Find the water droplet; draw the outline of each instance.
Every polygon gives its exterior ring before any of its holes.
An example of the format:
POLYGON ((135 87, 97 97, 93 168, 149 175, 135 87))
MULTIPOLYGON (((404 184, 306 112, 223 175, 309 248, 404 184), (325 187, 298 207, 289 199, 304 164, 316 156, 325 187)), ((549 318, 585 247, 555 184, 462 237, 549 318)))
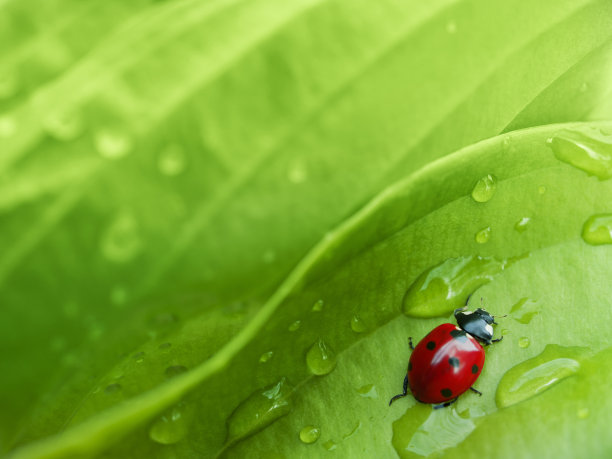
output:
POLYGON ((455 21, 451 20, 446 25, 446 29, 447 33, 451 34, 455 34, 457 31, 457 25, 455 21))
POLYGON ((158 168, 161 173, 167 176, 176 176, 180 174, 184 171, 186 164, 186 160, 184 150, 178 145, 169 145, 160 152, 158 159, 158 168))
POLYGON ((514 228, 517 232, 522 233, 527 230, 527 229, 531 222, 531 219, 528 217, 523 217, 515 223, 514 228))
POLYGON ((83 121, 75 112, 56 113, 44 119, 43 126, 46 132, 55 139, 62 141, 68 141, 77 138, 83 131, 83 121))
POLYGON ((529 347, 530 343, 530 341, 528 337, 522 337, 518 339, 518 344, 520 348, 525 348, 529 347))
POLYGON ((300 430, 299 437, 302 442, 307 444, 311 444, 317 441, 320 436, 320 429, 315 426, 310 425, 304 427, 300 430))
POLYGON ((332 440, 329 440, 325 442, 324 441, 323 446, 326 450, 331 451, 335 450, 337 448, 337 444, 332 440))
POLYGON ((446 409, 432 410, 430 406, 417 404, 407 410, 405 414, 393 423, 393 433, 392 444, 400 458, 412 458, 416 455, 429 456, 455 446, 462 442, 474 429, 475 425, 472 419, 460 416, 454 406, 446 409))
POLYGON ((306 181, 308 177, 308 173, 305 165, 301 162, 296 162, 291 165, 287 173, 288 180, 294 184, 300 184, 306 181))
POLYGON ((588 408, 582 408, 577 411, 577 417, 580 419, 584 419, 588 418, 590 413, 588 408))
POLYGON ((16 94, 19 88, 19 80, 15 71, 3 69, 0 73, 0 99, 7 99, 11 97, 16 94))
POLYGON ((323 310, 324 305, 324 301, 322 299, 318 299, 314 304, 312 308, 312 311, 317 312, 319 312, 323 310))
POLYGON ((314 343, 307 353, 306 358, 306 362, 309 369, 314 375, 325 375, 333 371, 336 366, 336 356, 334 352, 323 340, 319 339, 316 343, 314 343))
POLYGON ((549 145, 558 159, 602 180, 612 178, 612 137, 603 135, 599 131, 594 129, 584 130, 572 130, 566 129, 557 133, 547 141, 549 145))
POLYGON ((511 330, 507 329, 502 329, 501 333, 503 336, 508 335, 511 333, 511 330))
POLYGON ((165 372, 166 377, 171 378, 187 372, 188 370, 185 366, 181 365, 173 365, 166 368, 164 374, 165 372))
POLYGON ((604 126, 605 127, 600 127, 599 132, 604 135, 607 136, 612 136, 612 127, 608 127, 604 126))
POLYGON ((139 364, 144 362, 145 352, 142 352, 142 351, 133 355, 133 358, 135 362, 139 364))
POLYGON ((131 213, 127 212, 121 212, 113 221, 101 237, 101 247, 103 255, 110 261, 118 263, 124 263, 134 258, 141 250, 143 245, 139 235, 139 226, 137 221, 131 213))
POLYGON ((163 342, 165 343, 161 343, 158 348, 162 350, 168 349, 173 345, 169 342, 163 342))
POLYGON ((558 345, 548 344, 542 353, 513 367, 504 374, 497 388, 496 397, 496 404, 501 408, 510 406, 532 397, 546 390, 566 378, 576 373, 580 369, 580 364, 576 359, 583 355, 583 351, 579 348, 568 348, 558 345))
POLYGON ((539 186, 538 188, 538 192, 541 196, 542 195, 546 192, 546 187, 544 186, 539 186))
POLYGON ((115 383, 114 383, 107 385, 104 391, 107 394, 114 394, 119 392, 122 388, 121 384, 115 383))
POLYGON ((357 389, 357 391, 360 395, 361 396, 365 398, 377 399, 379 397, 378 396, 376 388, 374 384, 367 384, 363 386, 362 386, 357 389))
POLYGON ((16 133, 17 129, 17 125, 14 119, 7 116, 2 116, 4 117, 0 117, 0 138, 7 138, 12 136, 16 133))
POLYGON ((355 314, 351 319, 351 328, 354 332, 358 333, 362 333, 366 331, 367 331, 367 326, 363 319, 358 315, 355 314))
POLYGON ((260 356, 259 361, 261 363, 265 363, 267 362, 273 357, 274 353, 273 351, 269 351, 264 353, 260 356))
POLYGON ((588 91, 589 87, 589 84, 587 82, 583 82, 581 86, 580 87, 580 92, 584 93, 588 91))
POLYGON ((131 138, 129 137, 127 133, 119 129, 106 128, 96 132, 94 140, 96 149, 101 156, 105 158, 114 160, 122 157, 129 153, 133 147, 131 138))
POLYGON ((612 214, 596 214, 587 219, 583 226, 582 233, 582 237, 585 242, 591 245, 595 245, 612 244, 612 214))
POLYGON ((290 325, 289 324, 288 330, 292 332, 297 331, 301 326, 301 321, 299 320, 297 320, 290 325))
POLYGON ((483 177, 477 182, 472 191, 472 198, 477 202, 483 203, 489 201, 495 193, 497 184, 497 180, 494 176, 490 174, 484 177, 483 177))
POLYGON ((480 244, 482 244, 486 243, 490 239, 491 233, 491 226, 484 228, 477 232, 475 236, 475 241, 480 244))
POLYGON ((488 283, 498 274, 512 264, 516 260, 499 260, 489 257, 468 256, 448 259, 442 263, 427 270, 419 276, 409 288, 403 300, 403 311, 407 316, 424 318, 446 316, 455 309, 464 305, 469 295, 473 293, 479 287, 488 283))
POLYGON ((527 324, 531 322, 532 318, 536 315, 540 313, 540 309, 535 301, 525 297, 520 299, 516 304, 512 306, 510 314, 515 320, 523 324, 527 324))
POLYGON ((288 383, 284 377, 279 382, 254 393, 241 403, 233 412, 227 420, 228 434, 228 443, 233 443, 241 439, 249 436, 263 429, 291 411, 290 395, 293 389, 288 383))
POLYGON ((166 445, 175 444, 184 438, 188 432, 192 410, 188 409, 188 405, 183 402, 180 402, 160 416, 152 425, 149 430, 149 435, 150 439, 160 444, 166 445))

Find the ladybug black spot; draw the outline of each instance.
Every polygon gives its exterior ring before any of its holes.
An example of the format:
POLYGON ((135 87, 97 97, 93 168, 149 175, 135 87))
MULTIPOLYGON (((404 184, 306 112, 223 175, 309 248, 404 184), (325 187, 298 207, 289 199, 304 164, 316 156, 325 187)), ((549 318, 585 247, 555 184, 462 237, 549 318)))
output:
POLYGON ((465 331, 461 330, 453 329, 450 333, 451 336, 456 339, 463 339, 463 340, 467 339, 465 331))
POLYGON ((432 350, 434 349, 436 345, 434 341, 429 341, 426 345, 427 349, 432 350))
POLYGON ((412 369, 412 364, 413 363, 409 362, 408 367, 408 371, 411 371, 412 369))
POLYGON ((450 357, 448 361, 451 366, 455 368, 458 368, 460 364, 460 362, 458 358, 456 357, 450 357))
POLYGON ((442 396, 447 398, 452 396, 452 391, 450 389, 446 388, 444 389, 442 389, 441 392, 442 396))
POLYGON ((472 373, 475 374, 477 373, 479 369, 478 365, 474 364, 472 367, 472 373))

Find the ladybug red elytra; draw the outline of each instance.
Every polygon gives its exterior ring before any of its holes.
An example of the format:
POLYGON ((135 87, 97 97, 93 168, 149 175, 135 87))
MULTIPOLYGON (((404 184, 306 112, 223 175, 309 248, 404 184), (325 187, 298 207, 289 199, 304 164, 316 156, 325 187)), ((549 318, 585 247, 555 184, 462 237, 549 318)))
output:
POLYGON ((449 323, 442 324, 435 328, 413 348, 411 337, 408 344, 413 351, 409 361, 407 374, 404 380, 403 392, 390 399, 389 406, 398 398, 406 396, 409 388, 416 400, 423 403, 439 404, 433 408, 445 407, 455 402, 460 395, 469 389, 481 395, 483 394, 472 387, 481 373, 485 358, 484 349, 479 341, 488 344, 501 341, 503 337, 493 340, 493 329, 491 324, 496 324, 494 317, 482 308, 478 308, 474 312, 466 311, 467 306, 455 310, 454 315, 459 327, 449 323))

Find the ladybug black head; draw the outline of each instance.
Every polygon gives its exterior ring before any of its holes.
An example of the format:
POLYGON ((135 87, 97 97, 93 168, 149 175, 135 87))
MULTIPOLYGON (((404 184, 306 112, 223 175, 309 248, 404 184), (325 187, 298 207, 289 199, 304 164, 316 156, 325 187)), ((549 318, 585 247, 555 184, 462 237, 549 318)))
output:
POLYGON ((493 329, 491 324, 495 324, 494 317, 485 310, 480 308, 476 309, 474 312, 465 310, 465 308, 460 308, 455 310, 454 314, 459 327, 471 335, 489 345, 493 336, 493 329))

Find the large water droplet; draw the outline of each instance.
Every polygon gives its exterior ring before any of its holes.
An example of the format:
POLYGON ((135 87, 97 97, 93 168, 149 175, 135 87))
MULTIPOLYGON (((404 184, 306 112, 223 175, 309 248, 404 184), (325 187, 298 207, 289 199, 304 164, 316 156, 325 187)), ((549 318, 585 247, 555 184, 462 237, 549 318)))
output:
POLYGON ((520 299, 516 304, 512 306, 510 314, 515 320, 523 324, 528 324, 532 319, 536 315, 540 313, 540 308, 537 303, 530 299, 525 297, 520 299))
POLYGON ((159 155, 158 160, 158 168, 161 173, 168 176, 176 176, 180 174, 184 171, 186 164, 185 154, 180 145, 170 145, 163 149, 159 155))
POLYGON ((127 133, 119 129, 113 128, 104 128, 95 133, 94 142, 96 149, 101 156, 108 159, 118 159, 129 153, 133 147, 131 139, 127 133))
POLYGON ((420 275, 409 288, 403 300, 403 311, 407 316, 427 318, 431 317, 446 316, 455 309, 464 305, 469 295, 481 286, 489 282, 498 274, 512 264, 516 260, 499 260, 489 257, 469 256, 449 259, 440 264, 429 269, 420 275))
POLYGON ((330 346, 326 344, 323 340, 319 339, 316 343, 314 343, 307 353, 306 358, 306 362, 309 369, 314 375, 325 375, 333 371, 336 365, 336 357, 335 353, 330 346))
POLYGON ((373 384, 366 384, 366 385, 359 387, 357 390, 361 397, 368 398, 377 399, 378 397, 377 391, 375 385, 373 384))
POLYGON ((354 332, 358 333, 362 333, 368 330, 367 324, 364 321, 359 315, 355 314, 351 319, 351 328, 354 332))
POLYGON ((149 438, 159 444, 167 445, 174 444, 185 438, 189 428, 191 411, 186 403, 180 402, 160 416, 149 429, 149 438))
POLYGON ((497 184, 497 180, 494 176, 490 174, 484 177, 483 177, 477 182, 472 191, 472 198, 477 202, 483 203, 488 201, 491 199, 495 192, 497 184))
POLYGON ((517 232, 522 233, 527 230, 527 229, 531 222, 531 219, 528 217, 523 217, 515 223, 514 228, 517 232))
POLYGON ((302 442, 307 444, 311 444, 317 441, 320 436, 320 429, 315 426, 310 425, 304 427, 300 430, 299 437, 302 442))
POLYGON ((612 136, 608 136, 595 129, 573 130, 566 129, 557 133, 547 141, 558 159, 602 180, 612 178, 612 136))
POLYGON ((499 407, 507 407, 532 397, 546 390, 566 378, 576 373, 580 367, 578 360, 583 354, 583 350, 579 348, 570 348, 557 345, 548 344, 542 353, 535 357, 519 364, 507 371, 502 378, 497 388, 496 397, 496 402, 499 407))
POLYGON ((109 260, 118 263, 123 263, 132 259, 139 253, 142 248, 142 242, 139 236, 139 225, 133 214, 126 212, 121 212, 113 221, 103 235, 101 241, 101 247, 103 255, 109 260))
POLYGON ((486 243, 490 239, 491 233, 491 226, 484 228, 477 232, 475 236, 475 241, 480 244, 482 244, 486 243))
POLYGON ((323 443, 323 447, 328 451, 332 451, 336 449, 337 449, 337 444, 331 439, 323 443))
POLYGON ((599 214, 591 216, 587 219, 583 226, 582 237, 585 242, 592 245, 612 244, 612 214, 599 214))
POLYGON ((471 419, 460 416, 454 407, 436 410, 432 410, 430 406, 418 404, 407 410, 405 414, 393 423, 393 434, 392 443, 400 458, 412 458, 416 455, 423 456, 429 456, 459 444, 474 430, 475 424, 471 419))
POLYGON ((67 141, 75 139, 82 133, 84 126, 81 118, 75 112, 65 112, 61 113, 56 113, 46 118, 43 122, 43 126, 46 132, 51 136, 62 141, 67 141))
POLYGON ((254 393, 241 403, 234 411, 227 420, 228 434, 227 442, 232 443, 249 436, 261 430, 283 416, 289 413, 291 409, 290 395, 293 389, 287 382, 286 378, 282 378, 279 382, 254 393))

